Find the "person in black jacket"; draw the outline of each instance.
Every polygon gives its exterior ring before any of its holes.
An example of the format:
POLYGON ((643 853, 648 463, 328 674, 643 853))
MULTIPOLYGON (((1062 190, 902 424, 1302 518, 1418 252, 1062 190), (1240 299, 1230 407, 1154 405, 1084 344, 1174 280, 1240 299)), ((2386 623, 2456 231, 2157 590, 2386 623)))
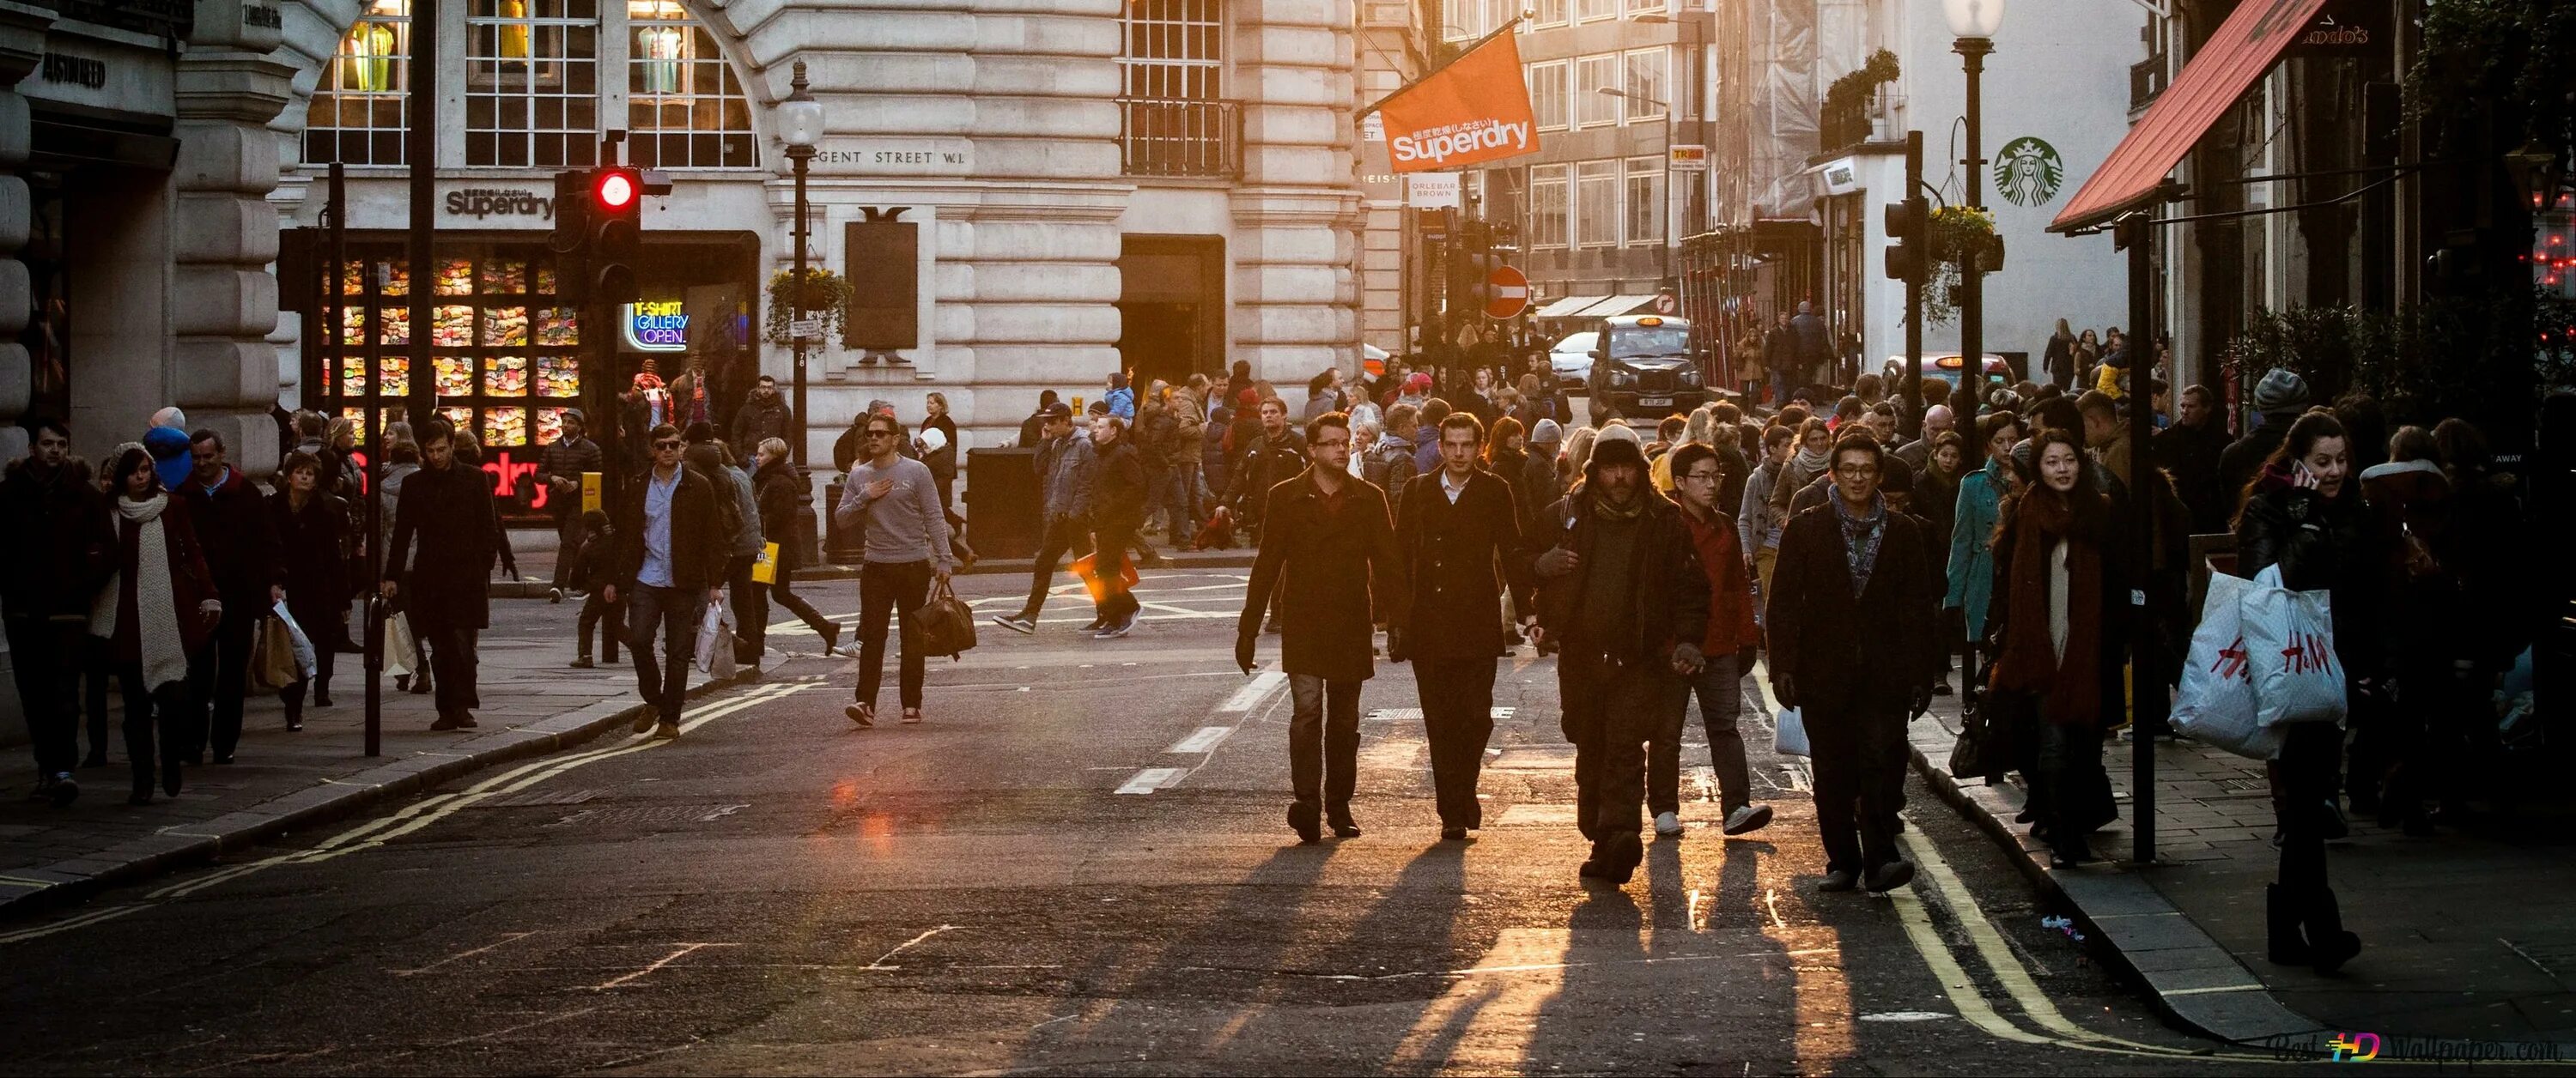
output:
POLYGON ((1302 436, 1288 426, 1286 403, 1274 398, 1258 403, 1258 435, 1250 435, 1239 419, 1236 432, 1237 442, 1229 469, 1232 482, 1223 504, 1228 507, 1239 527, 1257 536, 1269 489, 1301 472, 1306 466, 1306 448, 1302 436))
POLYGON ((1126 636, 1134 627, 1141 607, 1123 582, 1129 547, 1143 518, 1149 485, 1138 449, 1128 435, 1127 421, 1115 415, 1096 415, 1091 422, 1091 435, 1096 454, 1096 474, 1092 505, 1094 567, 1102 600, 1103 625, 1094 638, 1109 639, 1126 636))
POLYGON ((678 737, 697 626, 707 607, 721 596, 733 537, 721 518, 717 491, 710 480, 681 464, 685 444, 678 429, 666 424, 651 430, 649 442, 653 462, 634 495, 621 501, 616 526, 618 544, 613 582, 603 590, 607 600, 629 605, 629 634, 640 694, 651 706, 638 713, 633 730, 663 738, 678 737), (657 666, 655 648, 658 634, 664 654, 657 666))
POLYGON ((1578 826, 1593 846, 1578 875, 1624 885, 1643 856, 1641 836, 1647 739, 1667 700, 1706 664, 1698 646, 1705 639, 1709 588, 1678 508, 1653 489, 1639 445, 1630 434, 1599 439, 1587 464, 1583 485, 1545 513, 1547 547, 1531 563, 1540 584, 1535 640, 1542 650, 1558 650, 1563 733, 1577 748, 1578 826))
POLYGON ((2214 395, 2206 386, 2190 385, 2182 390, 2179 415, 2173 425, 2154 434, 2151 443, 2155 462, 2170 474, 2176 492, 2188 510, 2192 534, 2212 534, 2228 531, 2236 491, 2225 489, 2221 462, 2230 441, 2214 395))
POLYGON ((28 457, 10 463, 0 487, 0 581, 0 621, 5 621, 14 677, 36 764, 38 791, 58 805, 68 805, 80 792, 70 775, 78 762, 77 680, 83 670, 86 628, 94 597, 107 577, 118 538, 109 521, 109 510, 84 461, 70 455, 69 428, 57 420, 39 420, 29 425, 32 436, 28 457))
POLYGON ((558 533, 558 565, 555 575, 558 589, 579 590, 587 574, 579 556, 583 535, 583 474, 604 471, 604 456, 598 444, 586 436, 586 417, 580 409, 565 409, 558 439, 541 450, 538 467, 533 477, 545 494, 545 507, 554 517, 558 533))
POLYGON ((618 663, 619 643, 625 631, 626 622, 624 604, 611 602, 604 592, 614 581, 615 533, 607 512, 596 509, 583 512, 584 533, 578 558, 584 576, 568 582, 585 595, 577 617, 577 656, 568 666, 577 669, 592 669, 596 665, 592 659, 594 631, 602 647, 602 658, 611 665, 618 663))
POLYGON ((477 673, 478 633, 490 624, 487 582, 498 559, 498 524, 488 474, 457 462, 455 429, 442 418, 434 418, 418 437, 423 467, 405 480, 397 500, 393 537, 384 564, 381 594, 387 601, 403 601, 412 629, 432 655, 438 716, 431 730, 471 729, 478 725, 471 711, 480 706, 477 673), (420 547, 417 559, 411 556, 415 539, 420 547))
POLYGON ((1397 504, 1395 534, 1413 596, 1409 607, 1390 620, 1388 658, 1413 661, 1428 740, 1444 840, 1461 840, 1483 820, 1475 789, 1490 736, 1497 655, 1504 649, 1501 600, 1507 588, 1518 610, 1531 610, 1532 582, 1522 547, 1518 508, 1509 481, 1477 465, 1477 454, 1484 437, 1481 421, 1471 414, 1456 411, 1441 422, 1441 470, 1413 478, 1397 504))
POLYGON ((789 578, 798 561, 797 506, 808 492, 807 484, 788 460, 789 448, 783 439, 771 437, 757 445, 755 479, 756 503, 765 540, 778 546, 773 580, 768 586, 770 597, 800 618, 821 639, 825 655, 835 654, 842 626, 820 615, 810 604, 792 592, 789 578))
POLYGON ((259 488, 227 462, 227 449, 220 434, 203 428, 190 436, 195 471, 174 495, 187 502, 209 571, 226 608, 212 648, 192 658, 189 683, 193 706, 207 712, 206 743, 188 745, 190 757, 210 748, 216 764, 231 763, 241 730, 251 642, 258 625, 285 595, 276 535, 259 488))
POLYGON ((1829 863, 1821 889, 1884 891, 1911 881, 1915 866, 1895 853, 1893 826, 1902 794, 1908 717, 1927 710, 1940 659, 1933 615, 1937 602, 1927 540, 1915 518, 1890 509, 1879 488, 1885 453, 1873 437, 1857 432, 1841 436, 1830 459, 1835 492, 1828 503, 1795 514, 1783 530, 1768 608, 1769 665, 1775 695, 1783 705, 1799 709, 1812 749, 1816 812, 1829 863))
POLYGON ((332 707, 329 691, 335 659, 329 627, 347 608, 347 512, 344 502, 320 489, 321 463, 315 456, 300 451, 289 454, 280 470, 285 485, 267 504, 283 557, 286 608, 315 647, 316 669, 313 676, 279 688, 278 695, 284 706, 289 731, 301 730, 303 707, 309 686, 316 707, 332 707))

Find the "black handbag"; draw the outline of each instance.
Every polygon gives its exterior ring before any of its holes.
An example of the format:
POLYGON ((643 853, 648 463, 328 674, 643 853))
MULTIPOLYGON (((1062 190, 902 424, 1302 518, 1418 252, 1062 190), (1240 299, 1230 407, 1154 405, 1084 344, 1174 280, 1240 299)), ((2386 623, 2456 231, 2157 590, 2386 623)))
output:
POLYGON ((1956 781, 1963 782, 1976 779, 1990 779, 1990 754, 1987 750, 1988 730, 1979 706, 1972 702, 1962 713, 1962 726, 1948 758, 1947 769, 1956 781))
POLYGON ((954 659, 977 645, 974 612, 954 595, 949 583, 943 580, 936 582, 924 606, 913 612, 910 622, 911 637, 907 646, 918 646, 922 655, 947 655, 954 659))

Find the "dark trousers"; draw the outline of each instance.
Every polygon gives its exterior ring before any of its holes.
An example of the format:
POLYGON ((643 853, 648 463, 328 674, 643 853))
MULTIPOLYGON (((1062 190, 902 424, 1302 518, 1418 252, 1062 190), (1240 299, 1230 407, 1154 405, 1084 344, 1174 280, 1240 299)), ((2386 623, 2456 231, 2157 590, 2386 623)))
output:
POLYGON ((9 617, 4 621, 14 678, 30 738, 35 766, 40 779, 71 771, 78 765, 78 681, 83 628, 77 622, 59 622, 40 617, 9 617))
POLYGON ((1091 536, 1084 522, 1069 518, 1050 518, 1047 522, 1036 554, 1029 596, 1019 616, 1033 620, 1041 610, 1058 567, 1068 555, 1078 556, 1089 551, 1091 536))
POLYGON ((303 628, 315 651, 316 667, 313 677, 299 680, 280 689, 279 697, 290 717, 299 716, 309 688, 327 697, 335 670, 336 650, 333 640, 342 633, 340 627, 332 621, 335 609, 327 604, 316 608, 297 608, 290 604, 290 611, 299 627, 303 628))
POLYGON ((683 712, 689 671, 692 662, 696 629, 706 609, 705 591, 694 588, 666 588, 640 584, 624 594, 629 614, 628 640, 642 698, 657 711, 660 721, 678 723, 683 712), (658 635, 663 651, 658 662, 654 645, 658 635))
MULTIPOLYGON (((557 510, 556 519, 558 538, 558 557, 553 579, 556 587, 571 591, 575 583, 585 579, 580 554, 582 543, 586 536, 582 513, 579 509, 580 497, 577 489, 565 507, 557 510)), ((548 491, 550 498, 560 498, 554 492, 548 491)))
POLYGON ((1743 694, 1733 653, 1709 657, 1700 674, 1686 681, 1675 679, 1666 695, 1668 702, 1652 733, 1648 770, 1648 807, 1653 813, 1678 812, 1680 806, 1679 773, 1680 740, 1688 726, 1688 709, 1694 695, 1697 699, 1714 772, 1719 782, 1723 808, 1729 812, 1750 803, 1749 762, 1738 725, 1743 694))
POLYGON ((620 640, 626 635, 625 601, 610 602, 596 590, 585 596, 577 620, 577 655, 586 659, 592 655, 594 633, 604 621, 608 630, 598 633, 603 659, 611 664, 617 661, 620 640))
POLYGON ((148 688, 140 665, 126 665, 115 672, 124 706, 123 734, 130 761, 135 792, 149 792, 155 784, 156 766, 173 767, 205 739, 204 714, 184 683, 168 683, 155 690, 148 688))
POLYGON ((1564 733, 1576 747, 1577 823, 1584 836, 1592 840, 1596 859, 1618 835, 1634 838, 1641 829, 1640 811, 1644 800, 1645 748, 1660 699, 1669 695, 1670 672, 1655 662, 1622 663, 1570 652, 1560 658, 1559 671, 1564 733))
POLYGON ((2275 786, 2276 822, 2282 835, 2278 864, 2278 884, 2294 895, 2293 901, 2304 905, 2329 886, 2324 848, 2329 806, 2335 795, 2345 735, 2338 723, 2308 722, 2287 725, 2284 743, 2272 774, 2275 786))
POLYGON ((1842 708, 1805 707, 1801 713, 1810 739, 1816 812, 1828 870, 1863 874, 1876 867, 1899 859, 1894 847, 1894 824, 1901 802, 1906 754, 1904 703, 1862 703, 1842 708))
POLYGON ((1096 573, 1103 598, 1100 604, 1103 617, 1112 620, 1123 619, 1142 609, 1123 582, 1131 547, 1136 541, 1135 524, 1125 521, 1103 523, 1094 531, 1093 542, 1096 573))
POLYGON ((184 746, 183 755, 193 756, 210 748, 216 759, 233 755, 241 731, 251 645, 258 622, 270 607, 264 602, 239 601, 228 597, 213 641, 191 657, 187 684, 192 704, 207 714, 207 722, 193 730, 192 740, 184 746))
POLYGON ((1358 701, 1363 682, 1356 680, 1329 680, 1315 675, 1293 674, 1289 678, 1293 707, 1289 733, 1292 785, 1296 801, 1303 804, 1321 804, 1334 821, 1349 820, 1349 802, 1355 790, 1358 731, 1358 701))
POLYGON ((424 632, 415 624, 416 639, 428 653, 434 684, 434 703, 441 716, 461 715, 480 706, 478 676, 479 629, 468 627, 452 627, 424 632))
POLYGON ((108 641, 90 636, 83 640, 80 653, 82 663, 84 706, 88 736, 88 755, 103 763, 105 759, 110 732, 108 694, 109 684, 117 679, 108 641))
POLYGON ((792 592, 787 570, 782 566, 775 581, 766 586, 769 598, 795 615, 810 629, 820 637, 828 638, 835 624, 820 614, 811 604, 792 592))
POLYGON ((2100 814, 2110 804, 2108 777, 2102 761, 2102 735, 2098 726, 2047 722, 2044 716, 2038 732, 2037 768, 2027 776, 2045 787, 2045 794, 2031 798, 2047 825, 2049 845, 2061 852, 2079 857, 2089 851, 2087 835, 2107 822, 2100 814))
POLYGON ((922 706, 925 659, 912 637, 912 614, 925 605, 933 570, 929 561, 900 563, 865 562, 860 573, 861 609, 858 629, 861 647, 856 702, 874 708, 881 686, 889 616, 902 628, 904 645, 899 660, 899 698, 901 707, 911 709, 922 706))
POLYGON ((736 555, 729 560, 727 570, 729 599, 736 621, 737 661, 755 665, 764 651, 767 617, 767 586, 753 580, 751 574, 757 560, 757 555, 736 555))
POLYGON ((1439 815, 1444 827, 1481 827, 1481 807, 1476 794, 1481 769, 1493 727, 1491 715, 1497 663, 1490 657, 1464 659, 1417 657, 1414 661, 1431 760, 1439 815))

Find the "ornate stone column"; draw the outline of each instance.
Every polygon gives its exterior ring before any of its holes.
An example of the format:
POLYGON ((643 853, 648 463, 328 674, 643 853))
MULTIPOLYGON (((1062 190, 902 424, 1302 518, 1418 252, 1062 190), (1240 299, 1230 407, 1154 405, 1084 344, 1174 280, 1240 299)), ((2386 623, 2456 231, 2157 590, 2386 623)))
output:
POLYGON ((194 33, 176 61, 176 135, 181 145, 173 177, 176 209, 172 239, 172 385, 175 402, 188 412, 192 426, 213 428, 226 436, 235 465, 255 474, 274 467, 280 449, 270 411, 279 399, 277 348, 267 339, 278 327, 278 284, 269 267, 278 253, 278 216, 265 197, 279 183, 279 139, 268 128, 290 98, 294 66, 273 56, 282 38, 274 7, 251 0, 202 0, 194 33))
POLYGON ((30 355, 17 338, 26 327, 32 304, 30 274, 16 256, 30 236, 32 203, 28 185, 16 172, 27 161, 31 148, 30 111, 26 101, 13 87, 32 71, 43 55, 47 30, 55 19, 51 10, 0 0, 0 459, 14 459, 25 454, 28 437, 20 425, 31 400, 33 373, 30 355))

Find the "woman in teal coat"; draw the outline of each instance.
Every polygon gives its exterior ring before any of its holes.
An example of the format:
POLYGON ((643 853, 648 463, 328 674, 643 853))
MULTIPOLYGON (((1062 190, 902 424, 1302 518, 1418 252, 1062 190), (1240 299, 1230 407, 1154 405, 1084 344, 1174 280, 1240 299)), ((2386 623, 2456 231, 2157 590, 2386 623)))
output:
POLYGON ((1974 643, 1983 637, 1995 574, 1992 547, 2011 468, 2011 449, 2023 436, 2024 425, 2019 416, 2005 410, 1980 417, 1975 428, 1986 457, 1983 467, 1961 478, 1951 539, 1945 609, 1960 611, 1965 631, 1964 668, 1972 685, 1976 680, 1974 643))

